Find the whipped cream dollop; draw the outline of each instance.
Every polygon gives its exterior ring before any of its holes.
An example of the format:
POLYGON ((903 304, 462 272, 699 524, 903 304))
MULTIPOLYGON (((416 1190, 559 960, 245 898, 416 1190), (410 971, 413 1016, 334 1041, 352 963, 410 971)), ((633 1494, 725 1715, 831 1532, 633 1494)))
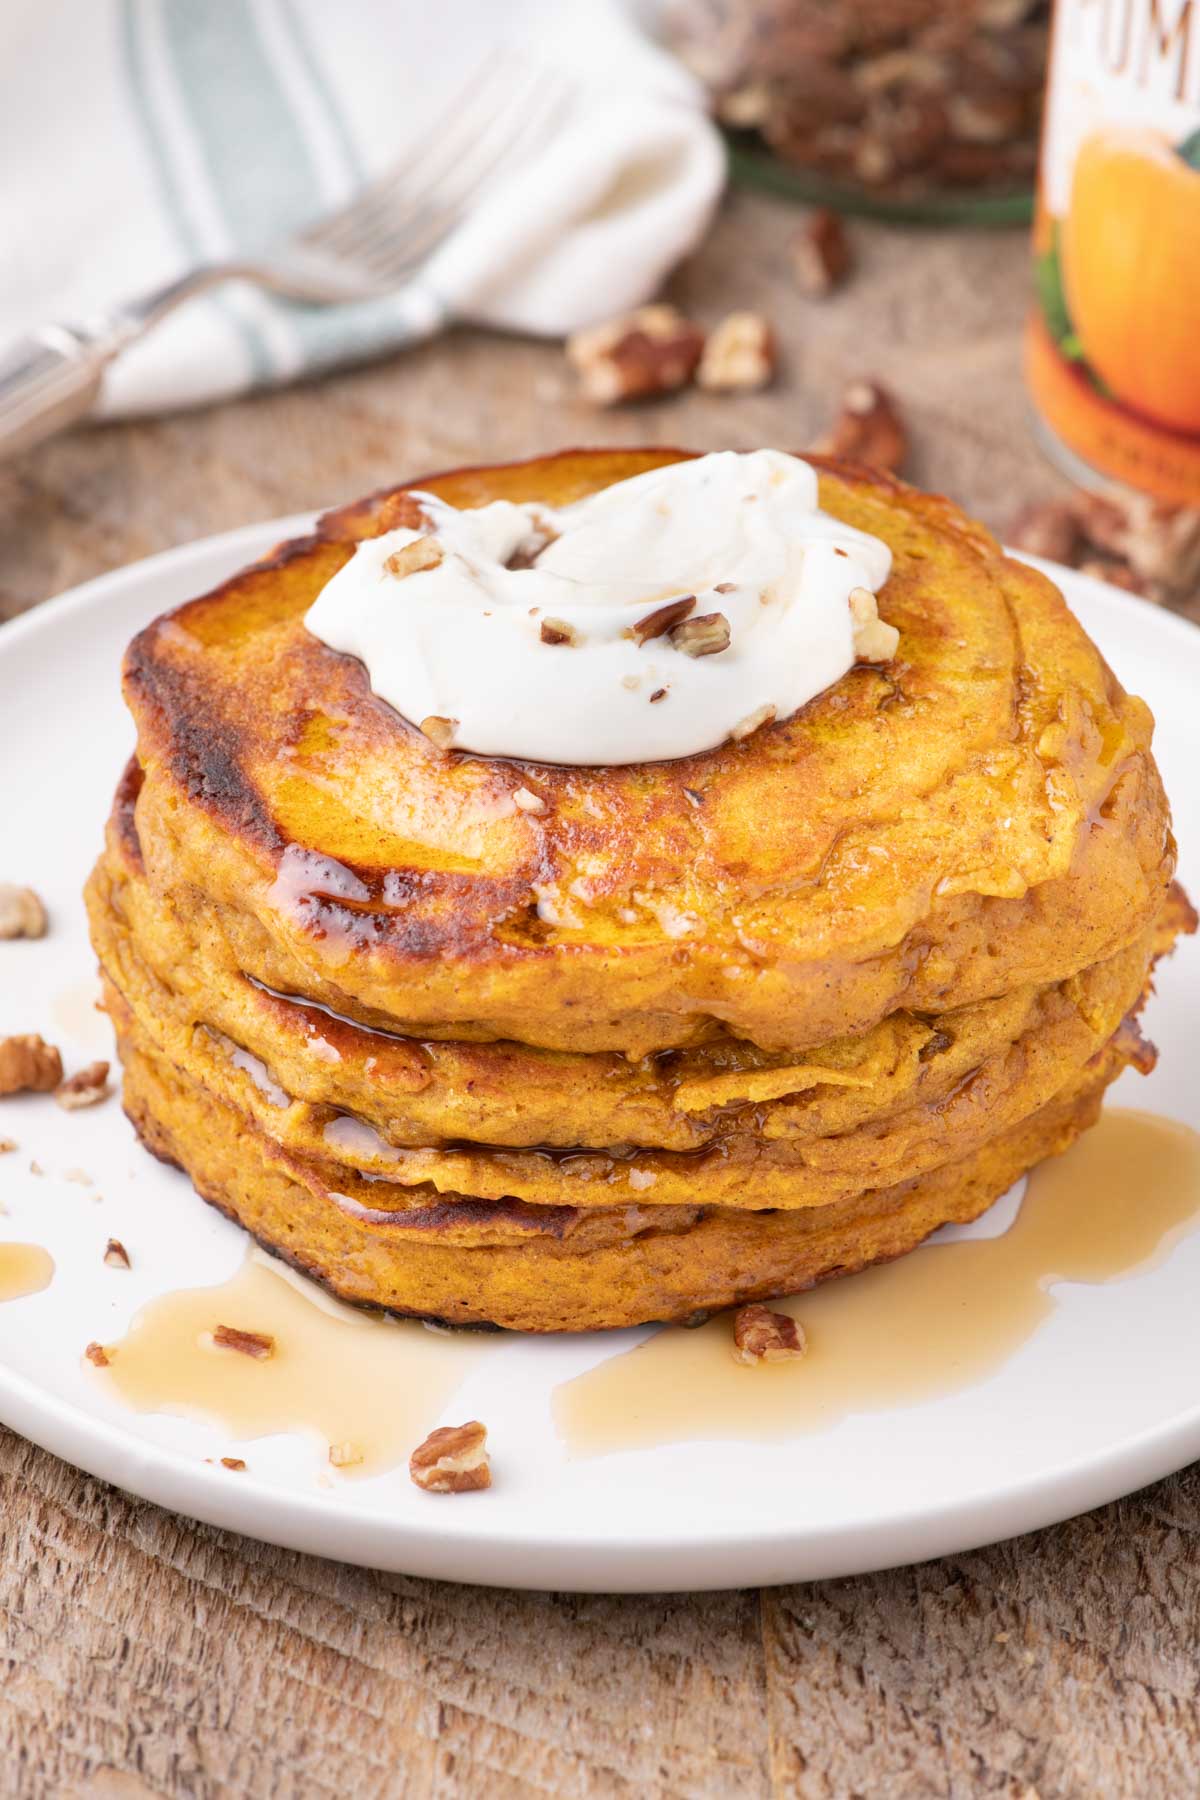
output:
POLYGON ((881 660, 895 652, 896 632, 877 618, 874 599, 891 570, 888 546, 819 510, 816 471, 801 459, 772 449, 747 453, 719 452, 653 469, 563 508, 497 501, 476 509, 456 509, 430 494, 414 493, 427 524, 365 540, 322 591, 305 618, 309 630, 333 649, 361 658, 374 691, 441 745, 488 755, 576 765, 627 764, 699 753, 795 711, 862 660, 881 660))

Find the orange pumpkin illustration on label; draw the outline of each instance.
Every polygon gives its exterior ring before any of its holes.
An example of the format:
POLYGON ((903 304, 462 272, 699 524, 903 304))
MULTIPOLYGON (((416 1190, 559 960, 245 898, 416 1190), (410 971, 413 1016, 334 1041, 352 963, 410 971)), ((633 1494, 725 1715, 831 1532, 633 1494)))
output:
POLYGON ((1068 212, 1059 234, 1065 307, 1083 360, 1113 396, 1149 418, 1180 432, 1200 432, 1200 132, 1177 147, 1150 129, 1108 128, 1088 136, 1077 153, 1068 212))
POLYGON ((1093 474, 1141 489, 1170 504, 1200 506, 1200 0, 1059 0, 1056 12, 1034 239, 1036 300, 1026 337, 1026 375, 1050 447, 1078 479, 1093 474))

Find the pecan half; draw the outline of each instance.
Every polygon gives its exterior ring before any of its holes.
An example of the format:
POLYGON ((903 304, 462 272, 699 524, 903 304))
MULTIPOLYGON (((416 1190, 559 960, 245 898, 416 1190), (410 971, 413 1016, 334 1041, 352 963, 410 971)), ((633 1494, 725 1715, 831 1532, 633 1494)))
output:
POLYGON ((773 330, 763 316, 749 312, 737 312, 726 317, 708 337, 697 371, 697 385, 709 391, 749 391, 762 388, 772 379, 776 364, 776 348, 773 330))
POLYGON ((77 1110, 94 1105, 105 1099, 109 1092, 108 1082, 109 1066, 108 1061, 97 1061, 90 1064, 58 1085, 55 1091, 55 1098, 60 1106, 67 1110, 77 1110))
POLYGON ((689 657, 696 658, 720 653, 729 648, 731 637, 728 619, 720 611, 688 618, 670 631, 670 641, 675 648, 689 657))
POLYGON ((47 1092, 57 1088, 63 1077, 61 1054, 57 1049, 49 1045, 36 1033, 0 1038, 0 1096, 24 1091, 47 1092))
POLYGON ((897 472, 903 465, 908 449, 907 432, 893 398, 883 386, 873 380, 855 380, 846 388, 840 413, 830 434, 818 447, 836 457, 864 463, 891 472, 897 472))
POLYGON ((566 355, 579 376, 582 396, 596 404, 609 405, 671 392, 687 384, 694 374, 704 348, 704 333, 673 307, 655 303, 601 325, 575 333, 567 340, 566 355))
POLYGON ((444 558, 442 548, 432 536, 423 536, 389 555, 384 562, 384 569, 392 577, 401 578, 438 567, 444 558))
POLYGON ((802 1327, 790 1316, 772 1310, 759 1302, 739 1308, 734 1317, 734 1355, 737 1361, 752 1365, 798 1359, 806 1353, 807 1341, 802 1327))
POLYGON ((214 1329, 212 1336, 214 1346, 235 1351, 258 1360, 266 1360, 272 1357, 275 1351, 275 1340, 273 1336, 219 1324, 214 1329))
POLYGON ((851 252, 841 215, 821 207, 812 213, 791 240, 791 259, 798 285, 809 297, 820 298, 826 296, 845 279, 851 265, 851 252))
POLYGON ((47 933, 47 914, 41 899, 33 889, 0 882, 0 941, 21 938, 40 938, 47 933))
POLYGON ((417 1486, 428 1492, 443 1493, 461 1492, 487 1488, 492 1483, 486 1447, 486 1428, 479 1421, 471 1421, 461 1425, 439 1428, 433 1431, 412 1454, 409 1465, 411 1478, 417 1486))

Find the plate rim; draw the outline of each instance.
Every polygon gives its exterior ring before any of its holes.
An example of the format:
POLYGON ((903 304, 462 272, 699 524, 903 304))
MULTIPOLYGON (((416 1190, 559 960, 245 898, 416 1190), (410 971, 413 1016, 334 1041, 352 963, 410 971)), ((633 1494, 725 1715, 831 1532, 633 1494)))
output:
MULTIPOLYGON (((1200 1454, 1200 1403, 1139 1431, 1100 1455, 1086 1452, 996 1488, 932 1505, 916 1502, 892 1517, 804 1531, 785 1519, 764 1527, 707 1522, 696 1531, 678 1519, 671 1539, 624 1534, 619 1541, 562 1532, 536 1540, 521 1534, 519 1521, 472 1525, 470 1513, 431 1513, 428 1525, 382 1515, 341 1498, 333 1510, 317 1491, 283 1490, 245 1475, 236 1485, 186 1453, 139 1437, 135 1431, 47 1390, 6 1362, 0 1362, 0 1415, 14 1430, 89 1474, 190 1519, 299 1551, 419 1576, 512 1588, 651 1593, 775 1584, 857 1574, 967 1550, 1059 1522, 1160 1478, 1200 1454), (575 1565, 563 1581, 564 1559, 575 1565)), ((250 560, 286 537, 310 533, 318 514, 304 511, 189 540, 93 577, 0 624, 0 658, 114 594, 211 559, 250 560)), ((1032 555, 1010 552, 1050 576, 1071 604, 1073 591, 1113 609, 1130 622, 1153 613, 1156 625, 1194 654, 1200 644, 1197 624, 1095 578, 1032 555)))

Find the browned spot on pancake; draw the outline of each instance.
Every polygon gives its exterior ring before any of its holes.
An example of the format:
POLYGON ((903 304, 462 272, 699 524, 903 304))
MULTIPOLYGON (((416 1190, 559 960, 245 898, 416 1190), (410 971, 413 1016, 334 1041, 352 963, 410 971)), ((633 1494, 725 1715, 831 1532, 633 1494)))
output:
POLYGON ((244 735, 218 713, 207 687, 192 673, 157 652, 160 622, 137 635, 126 652, 125 685, 156 718, 165 738, 171 770, 192 801, 206 809, 227 827, 271 849, 283 848, 259 790, 242 765, 244 735))
POLYGON ((144 781, 144 772, 136 757, 130 757, 121 775, 114 799, 113 820, 122 856, 143 877, 145 868, 135 815, 136 802, 144 781))

